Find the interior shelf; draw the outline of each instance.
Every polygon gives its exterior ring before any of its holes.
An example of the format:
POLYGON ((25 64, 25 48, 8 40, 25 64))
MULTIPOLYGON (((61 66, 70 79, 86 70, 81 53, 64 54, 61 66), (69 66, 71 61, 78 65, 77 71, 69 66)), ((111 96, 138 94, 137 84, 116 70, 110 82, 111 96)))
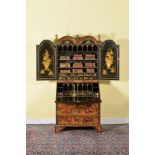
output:
POLYGON ((59 67, 57 68, 66 69, 89 69, 98 68, 96 67, 59 67))
POLYGON ((82 60, 69 59, 64 60, 62 59, 57 59, 60 61, 96 61, 98 59, 80 59, 82 60))

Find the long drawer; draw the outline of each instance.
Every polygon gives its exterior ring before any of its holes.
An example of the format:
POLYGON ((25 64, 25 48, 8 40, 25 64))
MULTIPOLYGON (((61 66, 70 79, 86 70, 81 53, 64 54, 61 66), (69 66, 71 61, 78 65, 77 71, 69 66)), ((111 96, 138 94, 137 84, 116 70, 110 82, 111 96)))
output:
POLYGON ((61 116, 57 116, 57 124, 60 125, 95 125, 100 123, 100 117, 98 116, 67 116, 59 115, 61 116))
POLYGON ((65 115, 65 114, 69 116, 70 114, 70 116, 75 115, 99 115, 100 113, 99 108, 100 110, 99 105, 99 103, 95 103, 83 104, 74 103, 70 104, 64 103, 57 103, 57 112, 56 110, 58 116, 59 115, 65 115))

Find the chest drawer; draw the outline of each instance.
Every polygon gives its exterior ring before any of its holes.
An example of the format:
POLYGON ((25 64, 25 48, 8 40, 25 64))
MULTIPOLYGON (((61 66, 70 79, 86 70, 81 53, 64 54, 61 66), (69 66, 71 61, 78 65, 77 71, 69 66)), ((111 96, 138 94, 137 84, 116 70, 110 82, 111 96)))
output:
POLYGON ((61 116, 57 116, 57 124, 60 125, 95 125, 100 123, 100 119, 99 116, 65 116, 59 115, 61 116))
POLYGON ((99 115, 100 111, 99 110, 99 103, 95 103, 83 104, 74 103, 70 104, 64 103, 57 103, 57 115, 61 115, 65 114, 70 115, 99 115))

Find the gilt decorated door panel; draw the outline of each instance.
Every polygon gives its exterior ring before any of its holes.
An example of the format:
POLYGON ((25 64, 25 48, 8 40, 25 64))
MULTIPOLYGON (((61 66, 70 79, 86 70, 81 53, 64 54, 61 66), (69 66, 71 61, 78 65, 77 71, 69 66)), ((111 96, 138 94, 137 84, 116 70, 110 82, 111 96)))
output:
POLYGON ((107 40, 102 43, 101 42, 100 53, 100 66, 101 64, 100 71, 100 79, 103 80, 119 80, 119 46, 115 44, 116 43, 112 40, 107 40))
POLYGON ((56 75, 56 50, 53 44, 50 40, 44 40, 39 44, 41 45, 37 45, 37 54, 36 52, 37 59, 36 57, 37 61, 37 80, 55 80, 57 76, 56 75))

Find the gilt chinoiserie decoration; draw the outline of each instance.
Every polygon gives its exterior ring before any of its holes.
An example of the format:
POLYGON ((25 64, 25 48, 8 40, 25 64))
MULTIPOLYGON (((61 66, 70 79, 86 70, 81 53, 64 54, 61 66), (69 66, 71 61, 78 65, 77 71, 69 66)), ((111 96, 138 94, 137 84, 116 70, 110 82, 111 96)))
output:
POLYGON ((45 41, 42 41, 40 45, 37 46, 37 79, 40 80, 56 79, 56 68, 55 70, 56 66, 55 63, 56 59, 55 54, 55 50, 54 46, 52 42, 48 40, 43 40, 45 41))
POLYGON ((101 132, 102 130, 100 123, 100 106, 101 102, 99 84, 99 80, 119 80, 119 48, 114 41, 110 40, 101 41, 100 36, 98 40, 92 36, 82 36, 76 35, 75 37, 69 36, 65 36, 61 38, 56 37, 54 42, 47 40, 42 41, 37 47, 37 80, 57 80, 56 97, 56 121, 55 132, 60 132, 63 128, 68 127, 95 127, 96 131, 101 132))
POLYGON ((101 53, 101 79, 108 80, 118 80, 119 78, 119 46, 115 44, 115 42, 111 40, 108 40, 104 41, 101 45, 101 49, 100 47, 101 53))

